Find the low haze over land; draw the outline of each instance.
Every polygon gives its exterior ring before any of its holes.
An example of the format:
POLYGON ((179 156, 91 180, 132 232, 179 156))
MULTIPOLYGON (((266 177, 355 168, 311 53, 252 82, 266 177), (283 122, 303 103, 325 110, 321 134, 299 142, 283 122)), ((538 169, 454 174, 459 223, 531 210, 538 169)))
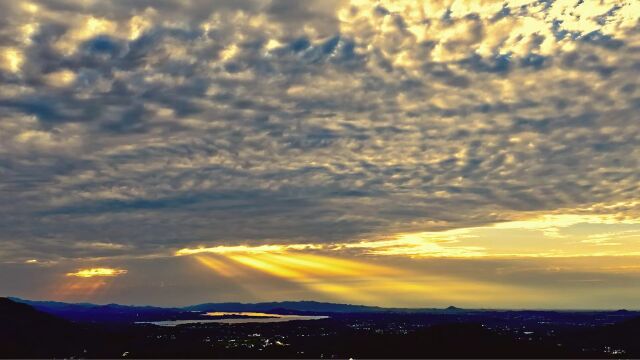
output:
POLYGON ((632 0, 574 1, 281 0, 189 1, 101 1, 53 0, 0 2, 0 295, 57 300, 172 305, 228 301, 313 300, 400 307, 575 308, 637 308, 640 303, 640 54, 640 2, 632 0))

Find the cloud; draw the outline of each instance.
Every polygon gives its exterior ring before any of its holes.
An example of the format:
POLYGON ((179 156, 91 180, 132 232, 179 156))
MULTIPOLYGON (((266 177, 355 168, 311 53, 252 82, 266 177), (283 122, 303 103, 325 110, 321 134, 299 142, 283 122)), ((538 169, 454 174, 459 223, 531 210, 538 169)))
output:
POLYGON ((90 268, 86 269, 80 269, 74 272, 67 273, 66 276, 86 278, 99 277, 111 277, 123 275, 127 273, 128 271, 124 269, 104 268, 90 268))
MULTIPOLYGON (((635 123, 639 96, 636 84, 640 38, 636 5, 630 1, 588 2, 350 1, 217 1, 113 3, 62 1, 1 5, 0 48, 5 59, 0 70, 0 206, 3 249, 0 261, 105 257, 168 254, 184 248, 276 244, 347 244, 389 236, 474 228, 546 214, 601 213, 638 221, 638 208, 610 207, 615 203, 637 200, 640 127, 635 123)), ((459 251, 475 253, 488 244, 461 245, 459 251)))

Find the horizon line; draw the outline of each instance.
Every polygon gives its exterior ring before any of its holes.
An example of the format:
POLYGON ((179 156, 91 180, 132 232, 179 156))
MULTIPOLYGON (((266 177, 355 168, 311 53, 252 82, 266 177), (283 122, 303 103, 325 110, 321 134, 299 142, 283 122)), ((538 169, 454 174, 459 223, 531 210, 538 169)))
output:
POLYGON ((127 304, 112 302, 107 303, 89 302, 73 302, 54 300, 37 300, 24 298, 17 296, 5 295, 7 296, 0 296, 0 298, 14 299, 31 302, 49 302, 76 305, 89 305, 102 306, 115 305, 133 307, 153 307, 167 309, 183 309, 183 308, 209 304, 230 304, 255 305, 269 303, 278 303, 291 302, 295 303, 312 302, 323 304, 327 304, 376 308, 383 310, 412 310, 416 311, 423 310, 445 310, 452 308, 468 311, 545 311, 568 312, 615 312, 619 311, 640 312, 640 308, 541 308, 502 308, 480 307, 462 307, 454 305, 450 305, 443 307, 408 307, 371 305, 350 303, 343 303, 327 301, 309 300, 287 300, 248 302, 237 301, 207 302, 194 303, 180 306, 165 306, 149 304, 127 304))

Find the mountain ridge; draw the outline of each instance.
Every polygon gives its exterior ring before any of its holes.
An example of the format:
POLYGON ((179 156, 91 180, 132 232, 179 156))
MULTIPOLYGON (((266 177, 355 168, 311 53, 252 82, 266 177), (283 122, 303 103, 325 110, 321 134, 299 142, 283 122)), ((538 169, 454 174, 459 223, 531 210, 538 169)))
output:
POLYGON ((239 302, 211 302, 179 307, 162 307, 146 305, 133 305, 80 303, 69 303, 57 301, 30 300, 17 297, 9 297, 12 301, 27 304, 41 311, 53 314, 73 321, 83 321, 96 316, 100 317, 99 321, 136 320, 153 320, 157 318, 184 318, 187 314, 213 312, 257 312, 318 314, 349 313, 426 312, 433 313, 447 313, 474 310, 466 310, 452 306, 445 308, 398 308, 314 301, 308 300, 247 303, 239 302))

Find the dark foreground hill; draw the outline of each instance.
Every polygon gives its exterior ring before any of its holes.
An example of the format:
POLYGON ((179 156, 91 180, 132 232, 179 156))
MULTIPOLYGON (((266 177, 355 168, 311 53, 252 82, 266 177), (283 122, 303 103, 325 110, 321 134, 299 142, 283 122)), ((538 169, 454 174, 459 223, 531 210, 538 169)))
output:
POLYGON ((8 298, 11 300, 29 305, 38 310, 68 320, 76 322, 113 323, 129 323, 137 321, 147 321, 174 320, 187 318, 191 314, 184 310, 173 308, 165 308, 149 306, 130 306, 115 304, 100 305, 88 303, 68 303, 52 301, 36 301, 17 298, 8 298))
MULTIPOLYGON (((313 358, 590 358, 639 358, 640 352, 637 337, 640 332, 640 320, 634 312, 608 312, 466 311, 459 309, 437 312, 368 311, 334 312, 326 319, 275 323, 248 323, 231 325, 222 323, 193 323, 173 327, 95 320, 108 317, 104 314, 93 318, 92 322, 66 320, 40 311, 29 305, 0 297, 0 358, 313 358)), ((139 311, 144 308, 109 305, 45 303, 37 305, 67 311, 82 308, 107 314, 139 311)), ((287 307, 288 303, 267 303, 287 307)), ((303 305, 318 307, 318 303, 303 305)), ((201 309, 211 309, 208 304, 201 309)))
POLYGON ((25 304, 17 303, 5 298, 0 298, 0 348, 3 357, 50 357, 54 356, 61 357, 77 353, 78 349, 74 349, 74 344, 77 340, 80 333, 73 324, 45 313, 40 312, 25 304))
POLYGON ((118 355, 117 342, 123 338, 86 324, 77 324, 37 310, 29 305, 18 303, 6 298, 0 298, 0 358, 56 358, 108 356, 112 357, 118 355))

